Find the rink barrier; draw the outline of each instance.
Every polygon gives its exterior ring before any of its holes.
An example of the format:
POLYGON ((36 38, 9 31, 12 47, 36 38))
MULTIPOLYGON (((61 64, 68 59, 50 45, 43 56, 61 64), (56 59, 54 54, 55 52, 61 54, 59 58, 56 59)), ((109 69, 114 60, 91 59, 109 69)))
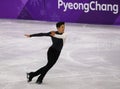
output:
POLYGON ((1 0, 0 3, 0 18, 18 19, 23 19, 48 21, 62 21, 75 23, 79 23, 96 24, 103 24, 116 25, 120 25, 120 0, 83 0, 12 0, 12 3, 10 0, 6 1, 5 0, 1 0))

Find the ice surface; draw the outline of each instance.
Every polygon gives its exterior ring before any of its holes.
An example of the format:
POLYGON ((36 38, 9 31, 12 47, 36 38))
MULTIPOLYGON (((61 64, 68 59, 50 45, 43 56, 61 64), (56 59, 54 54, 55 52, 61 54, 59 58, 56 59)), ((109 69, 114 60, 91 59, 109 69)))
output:
POLYGON ((118 26, 109 26, 95 25, 79 24, 75 24, 67 23, 66 26, 67 39, 59 59, 55 66, 50 70, 46 76, 42 85, 39 85, 35 84, 36 78, 30 83, 27 83, 26 76, 26 72, 33 71, 34 71, 46 64, 47 60, 46 53, 51 44, 51 39, 48 37, 24 38, 24 34, 28 33, 28 34, 44 32, 47 32, 54 29, 55 25, 54 26, 55 22, 51 22, 27 21, 19 20, 20 21, 14 20, 0 20, 0 89, 120 89, 120 27, 118 26))

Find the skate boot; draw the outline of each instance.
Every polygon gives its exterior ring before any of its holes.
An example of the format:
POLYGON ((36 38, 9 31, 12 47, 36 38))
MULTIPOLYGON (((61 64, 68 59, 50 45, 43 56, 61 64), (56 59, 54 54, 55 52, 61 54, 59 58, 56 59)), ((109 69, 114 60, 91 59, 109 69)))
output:
POLYGON ((38 84, 42 84, 42 82, 43 78, 40 76, 39 76, 36 82, 38 84))
POLYGON ((27 77, 28 81, 26 82, 31 82, 33 77, 34 77, 33 74, 33 72, 29 72, 31 73, 27 73, 27 77))
POLYGON ((40 81, 36 81, 37 84, 42 84, 42 80, 38 80, 40 81))

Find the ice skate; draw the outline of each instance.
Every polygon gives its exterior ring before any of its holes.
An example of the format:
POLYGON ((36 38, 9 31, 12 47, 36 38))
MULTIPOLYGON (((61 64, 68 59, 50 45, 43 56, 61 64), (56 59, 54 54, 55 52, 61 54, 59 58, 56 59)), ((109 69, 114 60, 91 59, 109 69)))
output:
POLYGON ((31 73, 27 73, 27 80, 28 78, 27 82, 31 82, 33 77, 33 72, 29 72, 31 73))

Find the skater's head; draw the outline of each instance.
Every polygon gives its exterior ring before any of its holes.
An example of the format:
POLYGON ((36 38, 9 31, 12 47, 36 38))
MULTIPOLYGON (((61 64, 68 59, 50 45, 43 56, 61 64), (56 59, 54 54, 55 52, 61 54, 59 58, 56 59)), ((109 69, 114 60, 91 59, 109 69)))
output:
POLYGON ((65 26, 65 22, 59 22, 55 24, 57 25, 56 26, 59 33, 64 33, 65 26))

